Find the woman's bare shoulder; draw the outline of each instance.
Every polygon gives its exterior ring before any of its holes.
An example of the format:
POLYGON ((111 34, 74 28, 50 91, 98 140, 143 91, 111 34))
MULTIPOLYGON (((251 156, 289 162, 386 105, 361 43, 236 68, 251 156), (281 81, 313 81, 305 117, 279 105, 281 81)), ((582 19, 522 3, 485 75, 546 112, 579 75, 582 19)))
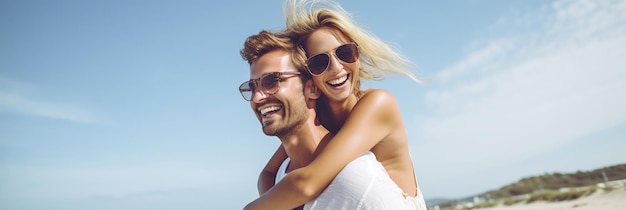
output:
POLYGON ((368 90, 363 90, 361 93, 361 98, 360 96, 359 102, 383 102, 379 105, 387 106, 392 105, 390 106, 394 106, 398 103, 397 102, 394 95, 390 92, 386 90, 382 89, 366 89, 368 90))

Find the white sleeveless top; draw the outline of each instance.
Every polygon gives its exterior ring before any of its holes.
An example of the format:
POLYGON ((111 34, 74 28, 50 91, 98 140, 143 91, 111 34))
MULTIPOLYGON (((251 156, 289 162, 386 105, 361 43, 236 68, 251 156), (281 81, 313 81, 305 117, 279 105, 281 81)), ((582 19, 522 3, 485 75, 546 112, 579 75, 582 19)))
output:
POLYGON ((290 162, 290 158, 288 156, 287 159, 285 159, 279 168, 276 175, 275 179, 275 183, 277 183, 285 177, 287 172, 286 172, 290 162))
MULTIPOLYGON (((393 182, 384 168, 371 151, 368 151, 345 166, 325 190, 315 199, 306 203, 304 207, 305 210, 328 209, 357 209, 396 210, 409 209, 404 197, 401 189, 393 182)), ((276 184, 286 176, 286 170, 290 160, 288 157, 281 165, 276 176, 276 184)))

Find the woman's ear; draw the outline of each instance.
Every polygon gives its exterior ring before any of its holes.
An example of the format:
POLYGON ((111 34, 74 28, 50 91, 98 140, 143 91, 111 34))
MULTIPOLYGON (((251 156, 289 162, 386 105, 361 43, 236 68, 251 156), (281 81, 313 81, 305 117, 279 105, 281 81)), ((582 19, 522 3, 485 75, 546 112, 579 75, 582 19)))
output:
POLYGON ((319 98, 321 94, 320 90, 319 90, 313 82, 311 78, 310 80, 309 79, 305 84, 304 90, 305 94, 305 97, 308 99, 312 99, 314 100, 319 98))

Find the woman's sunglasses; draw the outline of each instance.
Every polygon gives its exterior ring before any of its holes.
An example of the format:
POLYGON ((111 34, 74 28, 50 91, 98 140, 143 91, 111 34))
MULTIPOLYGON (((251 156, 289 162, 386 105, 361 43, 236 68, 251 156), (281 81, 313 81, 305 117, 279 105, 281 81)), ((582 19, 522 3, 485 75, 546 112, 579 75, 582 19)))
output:
POLYGON ((300 72, 292 71, 286 72, 275 72, 267 73, 256 79, 252 79, 243 83, 239 86, 239 90, 241 94, 246 101, 251 101, 253 96, 257 91, 261 90, 265 94, 273 94, 277 92, 280 87, 280 82, 292 77, 285 78, 281 78, 281 76, 286 75, 300 75, 300 72))
MULTIPOLYGON (((323 53, 317 54, 307 59, 306 66, 307 69, 311 75, 316 76, 320 75, 326 70, 327 70, 330 64, 330 53, 326 52, 327 53, 323 53)), ((337 59, 341 62, 346 63, 353 63, 357 60, 359 55, 358 50, 358 44, 350 42, 350 43, 344 44, 338 47, 334 50, 334 54, 337 59)))

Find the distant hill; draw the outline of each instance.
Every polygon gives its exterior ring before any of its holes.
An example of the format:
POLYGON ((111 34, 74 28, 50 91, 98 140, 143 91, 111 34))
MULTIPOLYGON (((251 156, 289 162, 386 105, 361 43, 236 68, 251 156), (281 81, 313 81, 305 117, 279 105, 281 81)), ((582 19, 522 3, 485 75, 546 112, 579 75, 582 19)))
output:
POLYGON ((453 199, 447 199, 439 198, 435 198, 433 199, 425 199, 425 202, 427 206, 431 206, 438 205, 444 203, 446 203, 452 201, 456 201, 453 199))
POLYGON ((588 171, 578 171, 574 173, 547 173, 542 175, 523 178, 516 182, 502 187, 499 189, 490 191, 465 198, 452 200, 436 199, 428 200, 426 205, 431 206, 437 205, 444 206, 450 206, 460 202, 470 200, 476 197, 496 199, 522 195, 544 190, 558 190, 562 188, 582 187, 585 186, 593 185, 607 181, 619 180, 626 179, 626 164, 621 164, 588 171))

